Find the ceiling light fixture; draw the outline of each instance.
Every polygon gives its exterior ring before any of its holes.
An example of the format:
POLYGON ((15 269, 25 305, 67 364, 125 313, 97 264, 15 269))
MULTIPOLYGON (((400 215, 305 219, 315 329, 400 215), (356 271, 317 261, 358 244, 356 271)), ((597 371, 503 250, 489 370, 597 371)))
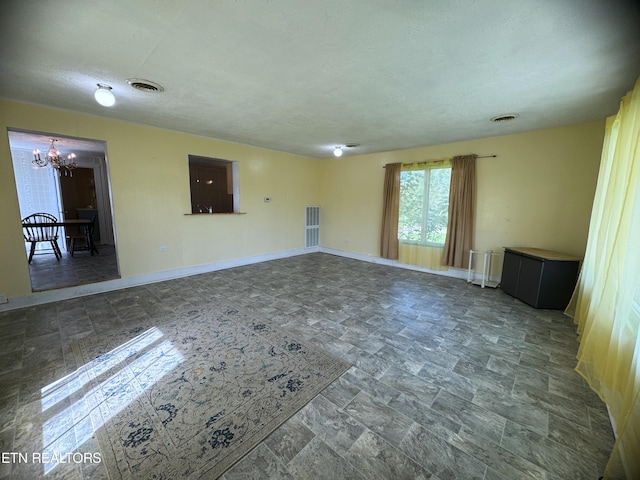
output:
POLYGON ((101 105, 106 107, 110 107, 114 105, 116 100, 114 95, 112 91, 112 87, 108 85, 97 83, 98 88, 94 94, 95 100, 101 105))
POLYGON ((360 144, 353 143, 349 143, 341 146, 335 146, 333 151, 333 155, 336 157, 340 157, 343 155, 344 151, 343 149, 348 148, 356 148, 360 146, 360 144))
POLYGON ((50 165, 60 173, 61 168, 65 171, 65 175, 69 174, 71 177, 73 169, 77 168, 76 155, 73 153, 68 154, 67 157, 61 157, 59 152, 55 147, 56 139, 50 139, 51 143, 44 158, 41 157, 41 153, 39 149, 33 150, 34 160, 31 162, 37 167, 42 168, 50 165))

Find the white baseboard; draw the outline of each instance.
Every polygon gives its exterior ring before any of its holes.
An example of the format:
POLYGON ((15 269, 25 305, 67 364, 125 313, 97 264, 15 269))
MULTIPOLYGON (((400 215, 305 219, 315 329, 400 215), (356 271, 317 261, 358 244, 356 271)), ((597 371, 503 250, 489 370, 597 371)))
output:
POLYGON ((90 284, 44 291, 18 297, 9 297, 7 303, 0 304, 0 312, 90 295, 112 291, 179 278, 242 266, 295 256, 319 251, 319 248, 305 248, 292 250, 207 264, 123 278, 90 284))
POLYGON ((226 269, 311 253, 318 252, 384 265, 467 280, 468 270, 450 268, 446 270, 433 270, 400 263, 396 260, 390 260, 368 254, 360 254, 322 247, 312 247, 292 250, 201 265, 111 280, 96 283, 39 292, 19 297, 9 297, 8 302, 0 305, 0 312, 101 293, 112 291, 179 278, 226 269))
POLYGON ((396 260, 390 260, 368 254, 360 254, 327 248, 321 247, 320 252, 368 262, 372 263, 385 265, 400 268, 434 274, 444 276, 463 279, 467 280, 468 272, 466 269, 449 268, 448 270, 434 270, 401 263, 396 260))

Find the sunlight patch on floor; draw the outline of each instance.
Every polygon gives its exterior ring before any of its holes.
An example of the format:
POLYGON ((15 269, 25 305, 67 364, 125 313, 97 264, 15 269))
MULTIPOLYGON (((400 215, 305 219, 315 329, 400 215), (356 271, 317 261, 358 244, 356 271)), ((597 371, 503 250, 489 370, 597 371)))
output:
POLYGON ((94 435, 95 431, 125 408, 136 398, 184 360, 183 356, 169 340, 161 341, 164 335, 157 327, 152 328, 84 365, 71 374, 44 387, 41 391, 42 413, 68 398, 71 400, 71 405, 50 417, 43 425, 43 455, 52 460, 44 463, 44 474, 50 473, 64 459, 66 454, 73 452, 94 435), (88 382, 99 380, 99 384, 84 394, 78 393, 88 382), (98 379, 117 369, 117 371, 103 380, 98 379))

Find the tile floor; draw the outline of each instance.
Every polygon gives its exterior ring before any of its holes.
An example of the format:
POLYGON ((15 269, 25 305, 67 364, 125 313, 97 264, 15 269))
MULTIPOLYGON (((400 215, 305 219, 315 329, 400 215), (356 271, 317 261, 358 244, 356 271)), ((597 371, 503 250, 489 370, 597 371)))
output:
MULTIPOLYGON (((3 452, 41 451, 43 416, 39 398, 40 389, 76 369, 70 345, 76 339, 123 327, 138 318, 152 319, 178 309, 219 301, 229 302, 276 320, 334 354, 350 361, 354 366, 222 476, 224 480, 253 478, 314 479, 596 479, 602 474, 613 439, 605 407, 573 370, 577 345, 573 323, 559 311, 536 310, 495 289, 484 289, 459 280, 316 253, 18 310, 0 314, 0 447, 3 452)), ((102 464, 67 464, 53 470, 46 478, 107 479, 102 464)), ((20 463, 0 463, 0 479, 42 478, 42 469, 20 463)), ((99 452, 95 437, 78 447, 81 452, 99 452)))
POLYGON ((32 291, 41 291, 103 281, 111 279, 120 278, 117 264, 115 248, 113 245, 98 245, 99 254, 92 255, 86 250, 75 251, 73 258, 67 251, 62 250, 63 256, 58 262, 53 252, 35 254, 29 267, 32 291))

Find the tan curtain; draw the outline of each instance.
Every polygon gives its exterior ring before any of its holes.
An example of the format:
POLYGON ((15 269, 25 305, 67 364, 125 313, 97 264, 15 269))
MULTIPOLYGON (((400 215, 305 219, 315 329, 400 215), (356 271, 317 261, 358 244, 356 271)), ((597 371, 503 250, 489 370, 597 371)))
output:
POLYGON ((565 313, 573 317, 576 323, 580 341, 576 369, 606 404, 616 431, 616 439, 605 473, 607 479, 640 479, 640 188, 640 78, 633 91, 623 98, 618 113, 607 120, 599 174, 592 210, 585 256, 577 287, 565 313))
POLYGON ((447 232, 445 241, 442 265, 458 268, 468 268, 469 258, 469 250, 472 249, 474 226, 476 179, 475 166, 477 154, 452 157, 451 182, 449 196, 449 210, 447 232))
POLYGON ((402 163, 394 163, 385 165, 385 174, 383 200, 383 215, 382 219, 380 257, 395 260, 398 258, 398 230, 399 210, 400 188, 400 175, 402 163))

